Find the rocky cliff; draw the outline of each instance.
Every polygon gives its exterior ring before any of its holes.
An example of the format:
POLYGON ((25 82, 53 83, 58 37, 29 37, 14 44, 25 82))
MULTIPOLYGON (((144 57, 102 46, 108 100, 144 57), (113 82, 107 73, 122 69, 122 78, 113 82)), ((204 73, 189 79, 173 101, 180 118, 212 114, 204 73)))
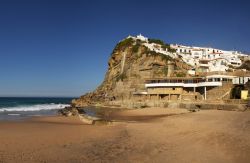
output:
POLYGON ((114 49, 108 62, 108 69, 104 80, 100 86, 94 91, 86 94, 82 96, 78 99, 73 100, 72 104, 76 106, 81 107, 88 105, 92 105, 108 103, 110 101, 117 101, 125 99, 131 99, 132 95, 136 93, 145 91, 145 80, 151 78, 160 78, 170 76, 186 76, 187 72, 191 67, 183 62, 180 58, 174 59, 170 56, 175 52, 169 45, 162 42, 163 41, 151 39, 152 45, 156 48, 162 48, 167 49, 169 55, 164 54, 151 50, 146 46, 144 41, 142 40, 131 37, 128 37, 117 44, 114 49))
POLYGON ((237 68, 239 69, 247 69, 245 70, 250 71, 250 60, 246 60, 247 61, 244 61, 240 67, 237 68))

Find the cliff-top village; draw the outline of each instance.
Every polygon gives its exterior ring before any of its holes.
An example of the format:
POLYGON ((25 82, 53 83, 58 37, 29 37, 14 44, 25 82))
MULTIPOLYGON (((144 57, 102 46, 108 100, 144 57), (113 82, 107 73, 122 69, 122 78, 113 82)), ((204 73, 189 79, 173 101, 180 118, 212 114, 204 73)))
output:
POLYGON ((166 44, 162 41, 157 39, 150 39, 141 35, 134 36, 129 36, 118 43, 113 52, 109 62, 109 68, 103 83, 96 91, 73 101, 73 104, 79 107, 88 105, 117 106, 133 108, 144 107, 170 107, 173 103, 175 104, 190 108, 189 103, 196 104, 195 107, 203 108, 212 107, 206 104, 212 104, 219 108, 223 109, 225 103, 228 105, 226 109, 236 108, 239 109, 245 108, 248 98, 248 90, 249 92, 248 82, 250 78, 250 71, 241 66, 250 59, 249 55, 234 51, 228 51, 212 48, 197 47, 174 44, 166 44))
MULTIPOLYGON (((152 78, 145 81, 145 92, 136 92, 135 95, 144 95, 148 97, 148 100, 152 98, 156 100, 214 100, 216 101, 228 99, 235 99, 236 96, 239 99, 247 100, 248 96, 248 90, 241 89, 238 95, 232 95, 232 89, 239 87, 244 88, 244 85, 248 82, 250 78, 250 74, 247 70, 243 69, 238 69, 244 61, 249 60, 250 56, 236 51, 227 51, 218 49, 210 48, 186 46, 175 44, 171 44, 170 47, 176 50, 176 53, 169 53, 167 49, 163 49, 159 44, 153 43, 149 43, 147 38, 141 35, 135 37, 129 36, 128 38, 138 39, 144 42, 143 44, 151 50, 161 54, 167 55, 173 58, 181 58, 181 60, 191 66, 191 69, 187 71, 187 77, 171 77, 170 75, 171 71, 169 71, 168 77, 164 78, 157 79, 152 78)), ((172 70, 173 68, 169 62, 168 66, 168 70, 172 70)))

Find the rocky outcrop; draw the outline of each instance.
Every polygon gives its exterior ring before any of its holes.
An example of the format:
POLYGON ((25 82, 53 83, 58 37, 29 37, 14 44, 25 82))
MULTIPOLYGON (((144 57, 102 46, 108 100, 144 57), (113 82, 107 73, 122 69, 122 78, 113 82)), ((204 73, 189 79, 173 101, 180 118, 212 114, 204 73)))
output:
POLYGON ((237 68, 239 69, 247 69, 245 70, 250 71, 250 60, 246 60, 248 61, 244 61, 240 67, 237 68))
MULTIPOLYGON (((118 43, 114 49, 108 62, 108 69, 103 82, 95 91, 86 94, 82 96, 78 99, 72 100, 72 105, 79 107, 82 107, 90 105, 102 104, 106 103, 110 101, 118 101, 123 99, 130 100, 134 92, 140 92, 145 91, 144 85, 146 79, 153 78, 160 78, 168 76, 185 76, 190 66, 186 64, 180 59, 173 59, 167 55, 155 52, 143 45, 143 41, 138 39, 128 38, 118 43)), ((171 48, 171 53, 171 55, 173 51, 171 48)), ((162 45, 156 45, 159 46, 164 46, 162 45)))
POLYGON ((58 112, 60 115, 67 116, 67 117, 70 116, 78 116, 80 114, 84 114, 85 113, 83 109, 74 107, 65 107, 65 108, 58 110, 58 112))

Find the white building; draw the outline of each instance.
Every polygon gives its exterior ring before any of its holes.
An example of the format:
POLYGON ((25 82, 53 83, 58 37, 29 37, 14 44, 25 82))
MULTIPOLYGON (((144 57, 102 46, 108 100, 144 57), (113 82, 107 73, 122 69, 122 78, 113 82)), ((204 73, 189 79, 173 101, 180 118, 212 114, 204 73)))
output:
POLYGON ((171 48, 177 49, 176 50, 177 54, 181 57, 183 61, 192 66, 206 72, 219 71, 225 71, 229 69, 229 67, 237 67, 241 65, 242 63, 240 57, 246 57, 249 55, 238 53, 240 52, 234 51, 228 51, 212 48, 202 47, 182 46, 184 45, 171 44, 171 48))
POLYGON ((161 96, 162 97, 168 95, 168 96, 170 100, 172 95, 179 97, 177 98, 180 99, 185 96, 188 95, 196 96, 200 94, 203 95, 203 99, 206 100, 207 98, 207 91, 214 89, 212 88, 220 87, 226 92, 224 92, 216 94, 210 94, 209 100, 210 99, 220 99, 224 97, 230 93, 231 92, 231 88, 224 90, 226 88, 222 86, 230 84, 239 85, 239 84, 243 85, 247 82, 250 81, 250 77, 242 77, 227 75, 208 75, 210 76, 202 77, 186 78, 176 77, 157 79, 150 79, 146 81, 145 86, 147 90, 145 94, 161 96))
POLYGON ((163 54, 169 56, 173 58, 175 58, 178 56, 175 54, 171 53, 166 50, 168 49, 163 49, 161 45, 154 43, 149 43, 149 41, 147 37, 143 36, 140 34, 135 37, 131 36, 128 36, 128 38, 131 38, 135 40, 141 40, 143 45, 150 49, 151 51, 155 51, 155 52, 163 54))
POLYGON ((162 46, 156 43, 150 43, 148 38, 143 36, 140 34, 135 37, 131 36, 128 36, 128 38, 132 38, 135 40, 141 40, 143 45, 150 49, 152 51, 163 54, 169 56, 173 58, 180 58, 186 63, 190 65, 194 68, 200 71, 205 72, 222 71, 226 71, 230 68, 234 67, 235 68, 241 65, 242 64, 242 60, 240 59, 244 58, 249 57, 248 55, 235 51, 229 51, 223 50, 207 47, 201 47, 187 46, 175 44, 171 44, 170 47, 174 49, 176 49, 176 53, 171 53, 166 49, 162 48, 162 46))

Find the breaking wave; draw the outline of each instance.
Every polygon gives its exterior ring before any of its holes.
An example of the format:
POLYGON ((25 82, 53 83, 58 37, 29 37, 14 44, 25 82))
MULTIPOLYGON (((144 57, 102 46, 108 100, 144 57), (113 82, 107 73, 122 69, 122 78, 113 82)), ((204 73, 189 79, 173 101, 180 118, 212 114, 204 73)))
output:
POLYGON ((61 109, 65 107, 70 106, 69 104, 56 104, 52 103, 50 104, 41 104, 26 106, 20 106, 10 107, 4 108, 0 108, 0 112, 6 112, 21 111, 37 111, 48 110, 61 109))

